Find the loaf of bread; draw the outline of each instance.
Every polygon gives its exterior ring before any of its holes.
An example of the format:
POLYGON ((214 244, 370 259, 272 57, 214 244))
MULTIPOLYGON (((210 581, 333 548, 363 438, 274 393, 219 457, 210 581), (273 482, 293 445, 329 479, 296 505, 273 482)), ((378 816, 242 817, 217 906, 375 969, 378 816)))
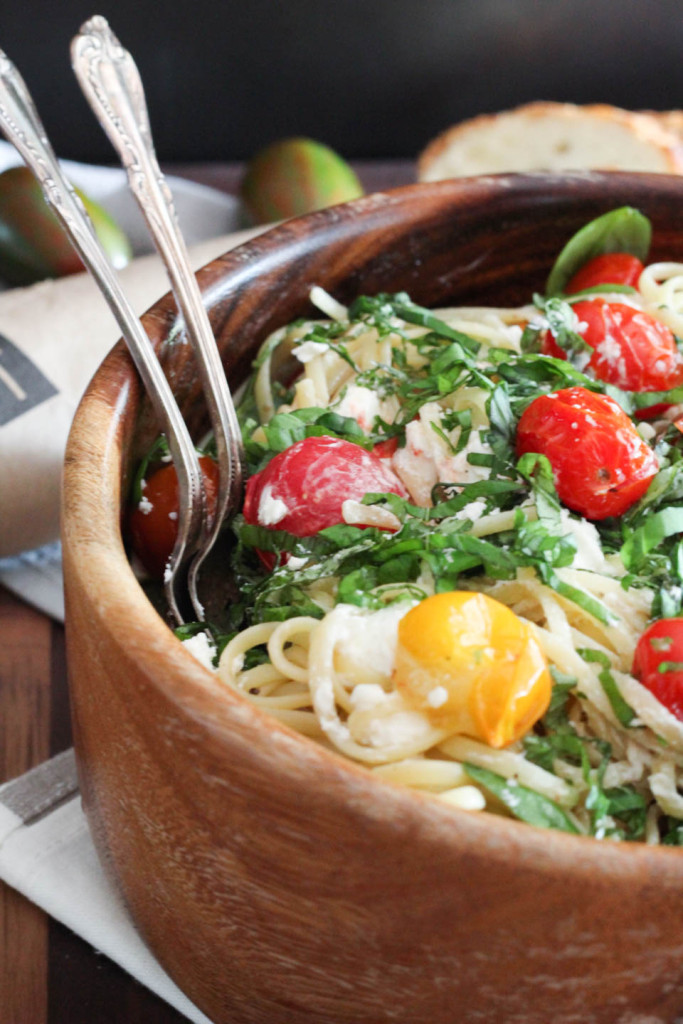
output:
POLYGON ((586 169, 623 170, 668 173, 683 173, 683 114, 677 111, 654 112, 634 112, 604 104, 584 105, 550 102, 535 102, 502 113, 481 115, 451 127, 431 141, 418 158, 418 181, 434 181, 453 177, 504 172, 545 170, 554 171, 586 169))

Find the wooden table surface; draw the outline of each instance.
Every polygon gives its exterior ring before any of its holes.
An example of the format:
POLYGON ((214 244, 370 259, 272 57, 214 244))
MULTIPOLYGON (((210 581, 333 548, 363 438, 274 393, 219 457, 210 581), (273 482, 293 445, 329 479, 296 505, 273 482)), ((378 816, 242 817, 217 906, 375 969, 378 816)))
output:
MULTIPOLYGON (((187 1019, 143 987, 115 964, 0 881, 0 1024, 180 1024, 187 1019)), ((63 626, 33 608, 0 586, 0 783, 17 776, 72 745, 63 626)), ((413 182, 414 164, 407 162, 369 163, 355 165, 367 192, 413 182)), ((236 190, 241 168, 234 165, 175 166, 169 170, 228 192, 236 190)))

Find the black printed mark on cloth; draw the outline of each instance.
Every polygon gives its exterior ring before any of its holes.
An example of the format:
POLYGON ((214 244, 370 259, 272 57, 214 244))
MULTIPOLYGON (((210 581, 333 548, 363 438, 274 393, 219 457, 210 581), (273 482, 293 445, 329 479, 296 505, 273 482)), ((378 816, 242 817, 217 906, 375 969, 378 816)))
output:
POLYGON ((38 368, 20 349, 4 336, 0 334, 0 427, 35 407, 47 399, 58 393, 58 389, 48 380, 38 368))

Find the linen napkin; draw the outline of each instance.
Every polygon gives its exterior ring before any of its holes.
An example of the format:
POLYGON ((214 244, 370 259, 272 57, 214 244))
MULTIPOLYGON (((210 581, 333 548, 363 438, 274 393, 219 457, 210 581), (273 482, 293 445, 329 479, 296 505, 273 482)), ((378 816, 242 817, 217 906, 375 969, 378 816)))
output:
POLYGON ((122 901, 100 866, 81 807, 73 751, 66 751, 23 776, 0 787, 0 878, 31 900, 120 965, 134 977, 196 1024, 210 1024, 209 1020, 180 990, 163 970, 137 933, 122 901))

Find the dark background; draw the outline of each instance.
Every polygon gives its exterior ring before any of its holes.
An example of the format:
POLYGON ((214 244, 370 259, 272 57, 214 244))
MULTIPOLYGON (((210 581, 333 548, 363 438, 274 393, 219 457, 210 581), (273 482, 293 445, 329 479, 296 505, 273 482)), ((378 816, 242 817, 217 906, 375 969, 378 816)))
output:
POLYGON ((166 161, 240 160, 274 138, 301 133, 328 143, 350 159, 413 158, 434 135, 459 119, 537 99, 608 102, 631 108, 665 109, 683 104, 683 0, 280 0, 28 0, 1 5, 0 44, 27 81, 60 157, 113 163, 112 150, 81 96, 70 69, 69 42, 84 19, 102 13, 142 69, 159 156, 166 161))

